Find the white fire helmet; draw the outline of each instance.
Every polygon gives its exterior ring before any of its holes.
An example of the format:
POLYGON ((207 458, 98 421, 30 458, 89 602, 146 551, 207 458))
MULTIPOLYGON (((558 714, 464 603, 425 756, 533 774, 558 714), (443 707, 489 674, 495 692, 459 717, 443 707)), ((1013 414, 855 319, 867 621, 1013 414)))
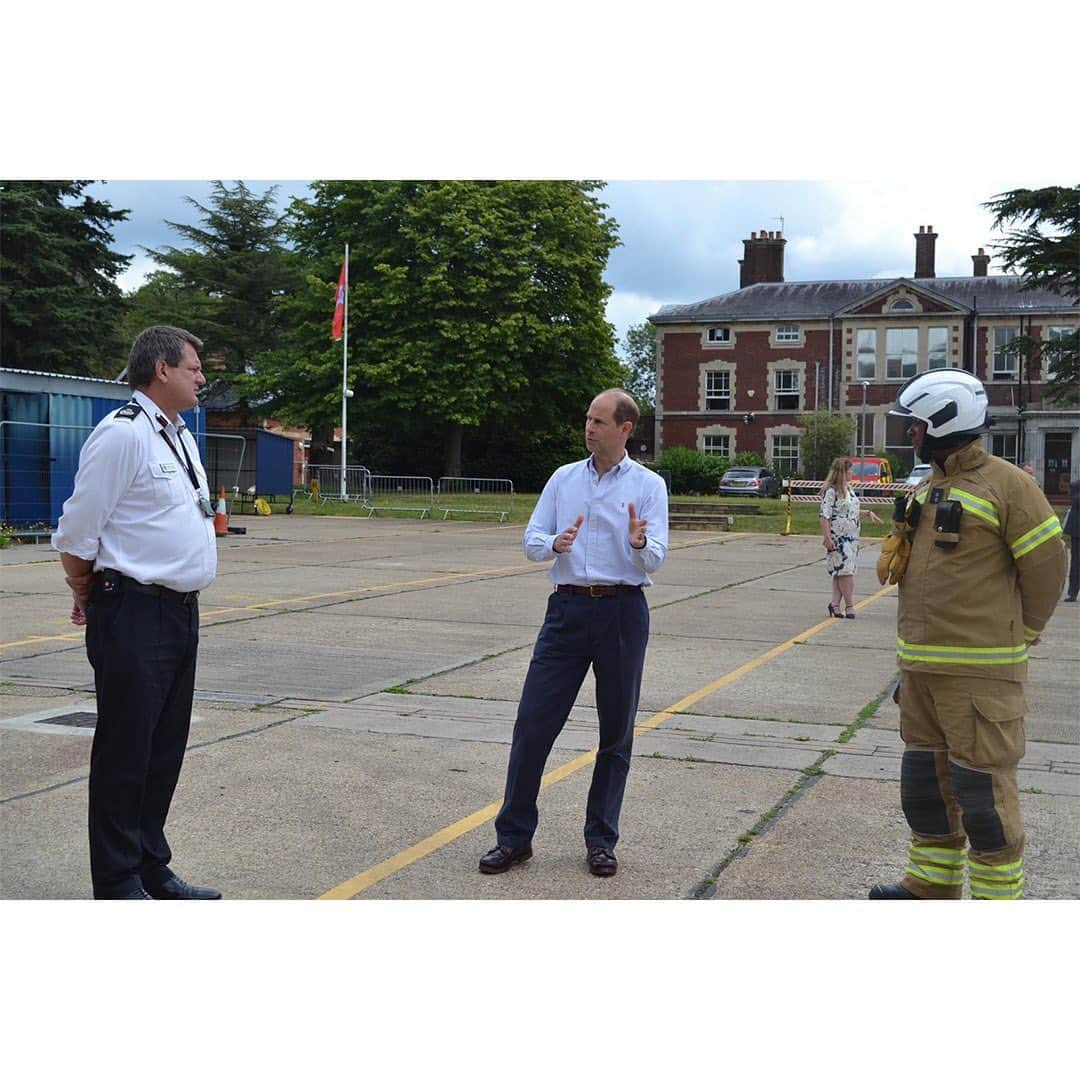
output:
POLYGON ((918 374, 907 381, 900 390, 897 403, 890 411, 890 415, 909 417, 927 422, 927 439, 951 442, 962 437, 976 435, 990 427, 987 396, 983 384, 970 373, 957 369, 939 369, 918 374))

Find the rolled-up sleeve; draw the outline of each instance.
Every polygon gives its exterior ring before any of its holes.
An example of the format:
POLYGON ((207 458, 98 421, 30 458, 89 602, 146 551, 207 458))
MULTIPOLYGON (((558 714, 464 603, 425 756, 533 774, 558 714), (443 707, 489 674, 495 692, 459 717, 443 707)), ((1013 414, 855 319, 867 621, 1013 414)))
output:
POLYGON ((556 520, 556 492, 558 473, 554 473, 547 482, 535 506, 527 526, 523 541, 523 552, 530 561, 545 561, 555 557, 556 553, 552 547, 558 532, 556 520))
POLYGON ((668 504, 667 489, 662 479, 656 477, 657 482, 650 484, 650 489, 644 496, 640 505, 636 507, 639 517, 646 520, 646 543, 644 548, 636 549, 627 541, 633 562, 647 574, 651 574, 660 568, 665 561, 669 542, 668 504))
POLYGON ((51 539, 53 549, 93 562, 98 553, 102 530, 119 501, 134 479, 140 460, 139 439, 129 425, 105 422, 97 427, 87 440, 81 451, 72 495, 65 501, 57 528, 51 539))

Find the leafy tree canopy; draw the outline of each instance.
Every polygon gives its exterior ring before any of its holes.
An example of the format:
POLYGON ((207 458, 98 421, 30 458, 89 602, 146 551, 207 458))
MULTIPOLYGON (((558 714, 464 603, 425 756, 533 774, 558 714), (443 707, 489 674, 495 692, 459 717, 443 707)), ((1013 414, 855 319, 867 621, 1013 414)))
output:
POLYGON ((313 198, 292 202, 290 237, 310 269, 303 286, 287 305, 294 328, 280 348, 266 357, 251 384, 271 397, 265 408, 311 424, 332 423, 340 409, 342 345, 329 339, 334 290, 346 240, 350 243, 349 370, 356 419, 417 425, 428 441, 445 439, 444 469, 451 474, 460 467, 463 435, 497 420, 535 436, 581 422, 593 394, 620 381, 610 325, 603 318, 609 288, 601 278, 617 229, 597 197, 598 183, 562 181, 326 181, 313 184, 313 198))
POLYGON ((129 212, 83 194, 90 180, 62 181, 0 181, 0 360, 5 366, 62 373, 115 377, 115 359, 122 347, 116 328, 124 309, 123 295, 115 280, 131 259, 111 250, 113 225, 126 219, 129 212))
POLYGON ((655 409, 656 346, 656 330, 648 321, 631 326, 627 331, 621 343, 624 371, 623 388, 633 395, 643 413, 652 413, 655 409))
POLYGON ((800 456, 803 474, 806 479, 824 479, 832 462, 836 457, 849 456, 856 429, 856 417, 835 412, 830 413, 824 409, 815 412, 803 414, 798 421, 803 433, 800 438, 800 456))
MULTIPOLYGON (((1080 189, 1079 185, 1071 187, 1055 186, 1038 189, 1018 189, 1000 194, 983 205, 994 214, 994 228, 1006 229, 1004 239, 993 246, 1000 255, 1007 270, 1019 270, 1025 278, 1024 288, 1046 287, 1080 305, 1080 189)), ((1050 378, 1044 392, 1045 399, 1052 404, 1073 405, 1080 403, 1080 331, 1074 331, 1052 340, 1032 340, 1025 336, 1013 341, 1012 348, 1030 363, 1037 363, 1040 354, 1046 361, 1050 378)))

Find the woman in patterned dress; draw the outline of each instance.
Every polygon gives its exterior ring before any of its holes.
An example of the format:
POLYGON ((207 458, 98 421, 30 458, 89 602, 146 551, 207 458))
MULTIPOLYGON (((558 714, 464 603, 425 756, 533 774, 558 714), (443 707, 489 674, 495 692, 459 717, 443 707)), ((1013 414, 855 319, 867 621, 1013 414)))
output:
POLYGON ((845 457, 834 459, 823 487, 820 511, 820 521, 824 545, 827 551, 826 568, 832 578, 832 598, 828 605, 828 612, 832 617, 854 619, 854 583, 858 557, 861 517, 868 516, 872 521, 880 523, 881 519, 871 510, 861 510, 858 497, 850 487, 851 473, 851 460, 845 457), (842 600, 846 611, 839 610, 842 600))

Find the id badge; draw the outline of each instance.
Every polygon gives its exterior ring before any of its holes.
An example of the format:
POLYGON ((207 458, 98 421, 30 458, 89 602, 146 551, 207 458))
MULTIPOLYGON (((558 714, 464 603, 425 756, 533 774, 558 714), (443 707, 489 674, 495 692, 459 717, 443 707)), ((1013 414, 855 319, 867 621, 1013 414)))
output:
POLYGON ((198 505, 205 518, 212 518, 216 515, 210 500, 206 495, 200 494, 198 497, 198 505))

